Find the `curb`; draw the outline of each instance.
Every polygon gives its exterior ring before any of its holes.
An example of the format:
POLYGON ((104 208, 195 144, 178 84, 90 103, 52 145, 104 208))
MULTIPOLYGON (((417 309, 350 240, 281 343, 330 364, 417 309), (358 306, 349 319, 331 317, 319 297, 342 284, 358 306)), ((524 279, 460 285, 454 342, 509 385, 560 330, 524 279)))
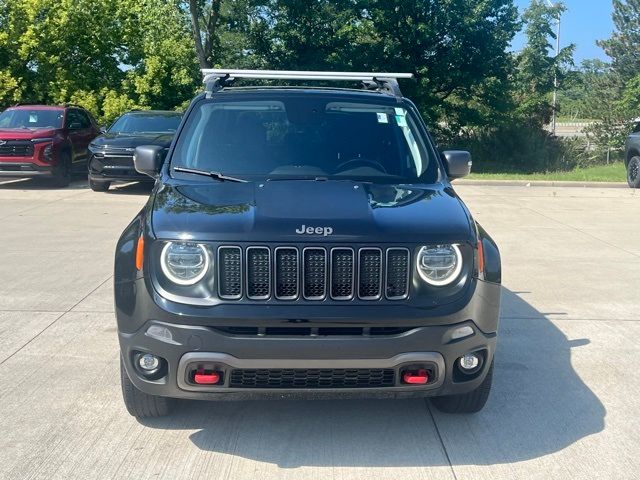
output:
POLYGON ((535 180, 490 180, 460 179, 453 182, 454 185, 493 186, 509 186, 532 187, 571 187, 594 188, 629 188, 626 182, 605 182, 583 181, 557 181, 535 180))

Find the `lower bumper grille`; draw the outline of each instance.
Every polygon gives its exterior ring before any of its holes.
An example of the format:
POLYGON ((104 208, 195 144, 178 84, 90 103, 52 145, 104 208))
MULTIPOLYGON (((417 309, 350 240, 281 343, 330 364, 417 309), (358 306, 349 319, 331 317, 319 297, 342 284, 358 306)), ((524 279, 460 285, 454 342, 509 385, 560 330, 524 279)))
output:
POLYGON ((240 326, 218 326, 220 327, 209 327, 215 331, 226 334, 242 336, 329 336, 397 336, 410 331, 418 327, 312 327, 262 327, 240 326))
POLYGON ((233 388, 285 388, 289 389, 302 388, 370 388, 393 387, 395 383, 395 371, 391 369, 233 369, 231 373, 229 386, 233 388))
POLYGON ((117 167, 134 168, 133 155, 126 155, 110 154, 94 154, 94 160, 100 163, 103 168, 108 167, 117 167))

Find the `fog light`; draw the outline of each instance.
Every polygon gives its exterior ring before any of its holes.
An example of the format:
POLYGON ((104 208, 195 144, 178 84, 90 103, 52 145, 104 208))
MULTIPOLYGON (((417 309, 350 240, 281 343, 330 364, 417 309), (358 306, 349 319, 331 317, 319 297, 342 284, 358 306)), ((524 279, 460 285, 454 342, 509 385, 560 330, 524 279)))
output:
POLYGON ((480 362, 480 358, 478 354, 474 353, 469 353, 459 358, 459 365, 463 371, 471 371, 475 369, 479 366, 480 362))
POLYGON ((151 372, 158 369, 160 365, 160 359, 156 356, 148 353, 140 356, 138 360, 139 367, 146 372, 151 372))

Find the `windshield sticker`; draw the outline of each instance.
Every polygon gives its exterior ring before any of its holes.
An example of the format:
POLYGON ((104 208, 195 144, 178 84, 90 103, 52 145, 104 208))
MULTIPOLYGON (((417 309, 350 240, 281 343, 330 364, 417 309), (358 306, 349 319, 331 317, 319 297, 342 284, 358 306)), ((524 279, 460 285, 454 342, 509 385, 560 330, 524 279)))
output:
POLYGON ((29 117, 29 123, 35 123, 37 122, 37 118, 35 114, 30 114, 29 117))
POLYGON ((395 118, 396 122, 399 127, 406 127, 408 126, 406 118, 404 115, 396 115, 395 118))
POLYGON ((382 123, 386 124, 389 123, 388 119, 388 115, 385 113, 377 113, 377 119, 378 123, 382 123))
POLYGON ((399 116, 406 116, 406 110, 402 108, 396 107, 393 109, 395 110, 395 114, 399 116))

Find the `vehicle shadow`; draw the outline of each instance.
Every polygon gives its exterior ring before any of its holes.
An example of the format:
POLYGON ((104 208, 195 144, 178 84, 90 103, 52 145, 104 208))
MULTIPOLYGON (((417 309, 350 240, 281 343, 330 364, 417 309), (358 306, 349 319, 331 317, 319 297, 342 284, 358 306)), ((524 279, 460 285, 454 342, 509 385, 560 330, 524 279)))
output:
POLYGON ((0 190, 78 190, 89 189, 86 174, 73 174, 69 185, 65 187, 58 187, 48 182, 43 178, 14 178, 8 177, 0 178, 0 190))
MULTIPOLYGON (((8 178, 0 179, 0 190, 59 190, 61 191, 68 190, 72 191, 77 190, 88 190, 89 186, 87 180, 86 174, 73 174, 69 185, 65 187, 57 187, 49 183, 45 179, 33 178, 8 178)), ((105 193, 119 195, 127 194, 130 195, 149 195, 153 187, 153 183, 149 182, 130 182, 126 183, 114 183, 107 192, 95 192, 100 195, 105 193)))
POLYGON ((384 400, 225 402, 179 402, 175 413, 169 418, 144 420, 144 424, 152 428, 176 430, 198 430, 189 437, 199 449, 234 455, 289 468, 304 466, 345 466, 384 467, 446 465, 447 460, 440 442, 441 437, 452 464, 498 464, 518 462, 540 457, 563 449, 582 438, 604 429, 605 409, 597 397, 572 369, 571 350, 587 344, 589 340, 570 340, 543 314, 528 304, 516 293, 503 289, 503 310, 492 394, 485 409, 476 415, 449 415, 440 413, 425 400, 384 400))

